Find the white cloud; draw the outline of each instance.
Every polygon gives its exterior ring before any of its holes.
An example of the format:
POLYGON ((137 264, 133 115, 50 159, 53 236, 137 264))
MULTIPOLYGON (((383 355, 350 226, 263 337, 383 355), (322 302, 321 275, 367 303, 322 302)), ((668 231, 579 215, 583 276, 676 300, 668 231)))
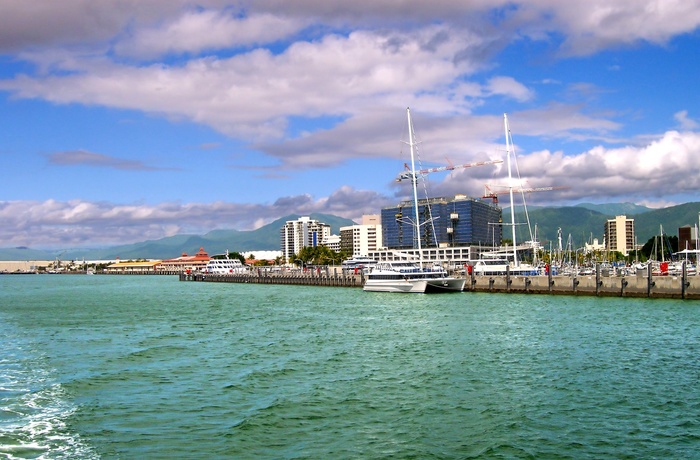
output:
MULTIPOLYGON (((204 233, 217 228, 251 229, 289 214, 327 213, 349 218, 358 222, 363 214, 379 213, 382 207, 394 205, 402 196, 393 197, 382 196, 376 192, 343 186, 327 197, 315 198, 307 194, 280 198, 271 204, 240 204, 225 202, 203 203, 121 204, 75 200, 62 202, 56 200, 0 202, 0 246, 73 247, 84 245, 88 240, 90 245, 111 245, 155 239, 180 233, 204 233)), ((567 186, 567 189, 533 194, 527 199, 538 203, 592 200, 617 201, 632 201, 649 204, 674 204, 670 197, 683 193, 695 193, 700 187, 700 165, 696 160, 700 154, 700 133, 670 131, 645 145, 630 145, 618 148, 599 147, 571 156, 545 150, 519 155, 517 163, 524 185, 531 187, 567 186)), ((440 182, 431 177, 430 196, 445 196, 460 193, 481 197, 486 183, 495 184, 504 183, 504 169, 487 166, 453 171, 440 182)))
POLYGON ((680 129, 685 130, 695 130, 700 128, 700 123, 688 117, 688 113, 687 110, 683 110, 674 114, 674 118, 679 124, 680 129))
MULTIPOLYGON (((695 31, 700 24, 700 0, 593 0, 585 2, 562 2, 558 0, 533 0, 520 2, 523 9, 537 11, 530 17, 531 25, 537 26, 538 19, 545 21, 547 27, 566 36, 562 49, 569 54, 590 54, 607 48, 631 45, 641 41, 664 45, 674 36, 695 31)), ((524 25, 525 30, 530 26, 524 25)))
POLYGON ((492 95, 502 95, 510 97, 521 102, 529 100, 533 97, 533 92, 525 86, 511 77, 499 76, 490 79, 487 83, 485 90, 492 95))
POLYGON ((358 221, 363 214, 375 212, 390 201, 374 192, 342 187, 330 196, 316 199, 308 195, 284 197, 271 204, 240 204, 225 202, 201 203, 162 203, 157 205, 139 204, 120 204, 79 200, 59 201, 51 199, 43 201, 0 201, 0 247, 27 246, 38 248, 51 248, 91 246, 108 246, 157 239, 183 233, 202 234, 215 229, 250 230, 290 214, 326 213, 341 216, 358 221))
POLYGON ((167 24, 157 24, 138 30, 133 36, 116 44, 115 49, 118 54, 142 58, 150 58, 172 53, 185 53, 198 54, 203 51, 244 47, 256 44, 267 44, 287 37, 301 30, 307 21, 273 15, 268 13, 254 14, 248 17, 235 17, 227 11, 204 10, 206 11, 186 11, 180 16, 167 24))
POLYGON ((55 64, 73 72, 79 67, 81 72, 58 76, 19 76, 13 80, 0 81, 0 88, 27 98, 41 98, 60 103, 95 104, 162 114, 210 125, 229 135, 251 138, 280 137, 286 126, 285 117, 298 116, 344 115, 379 106, 405 105, 415 92, 423 92, 428 105, 453 110, 464 102, 454 99, 449 85, 460 75, 474 70, 476 63, 464 60, 457 64, 453 60, 455 53, 469 44, 478 45, 479 38, 450 31, 449 38, 429 49, 424 46, 437 34, 444 32, 443 28, 430 26, 417 34, 354 32, 347 36, 330 35, 317 42, 297 42, 278 56, 261 49, 227 58, 204 58, 192 60, 182 66, 152 65, 141 67, 81 59, 80 65, 63 59, 55 64))

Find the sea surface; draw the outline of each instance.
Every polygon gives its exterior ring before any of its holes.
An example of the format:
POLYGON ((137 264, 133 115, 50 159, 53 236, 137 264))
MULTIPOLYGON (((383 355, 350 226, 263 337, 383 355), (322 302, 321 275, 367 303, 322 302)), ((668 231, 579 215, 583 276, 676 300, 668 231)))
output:
POLYGON ((475 293, 432 295, 370 293, 354 288, 180 282, 173 276, 0 275, 0 459, 181 459, 185 458, 320 459, 366 458, 377 459, 700 459, 700 301, 475 293))

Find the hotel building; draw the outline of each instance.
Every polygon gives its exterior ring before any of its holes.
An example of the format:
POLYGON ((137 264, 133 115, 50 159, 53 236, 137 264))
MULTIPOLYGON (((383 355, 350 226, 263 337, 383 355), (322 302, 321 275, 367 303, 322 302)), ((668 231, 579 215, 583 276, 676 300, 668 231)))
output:
POLYGON ((634 219, 628 218, 624 215, 620 215, 612 219, 607 220, 604 226, 604 241, 607 250, 620 252, 626 256, 635 248, 635 240, 634 219))
POLYGON ((315 247, 325 242, 331 235, 331 229, 330 225, 313 220, 308 217, 301 217, 294 221, 287 221, 280 231, 281 248, 284 261, 287 262, 293 255, 298 253, 304 247, 315 247))

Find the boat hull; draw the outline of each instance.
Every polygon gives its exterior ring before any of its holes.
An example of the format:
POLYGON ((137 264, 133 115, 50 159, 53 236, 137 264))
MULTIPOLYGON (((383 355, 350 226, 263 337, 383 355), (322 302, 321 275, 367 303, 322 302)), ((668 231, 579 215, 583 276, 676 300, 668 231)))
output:
POLYGON ((464 288, 466 281, 465 279, 457 278, 453 278, 445 278, 431 279, 427 281, 425 292, 428 293, 457 292, 462 292, 464 288))
POLYGON ((425 293, 428 281, 424 279, 417 279, 415 280, 368 280, 363 287, 363 290, 369 292, 392 292, 415 293, 425 293))

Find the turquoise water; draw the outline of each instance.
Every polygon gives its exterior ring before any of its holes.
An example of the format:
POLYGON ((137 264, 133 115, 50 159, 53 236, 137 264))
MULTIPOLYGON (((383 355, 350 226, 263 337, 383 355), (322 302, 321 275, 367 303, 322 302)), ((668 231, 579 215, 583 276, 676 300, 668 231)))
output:
POLYGON ((397 458, 526 458, 530 459, 700 458, 700 303, 691 301, 493 294, 404 295, 365 292, 361 289, 179 282, 176 277, 23 275, 0 277, 0 458, 397 458))

